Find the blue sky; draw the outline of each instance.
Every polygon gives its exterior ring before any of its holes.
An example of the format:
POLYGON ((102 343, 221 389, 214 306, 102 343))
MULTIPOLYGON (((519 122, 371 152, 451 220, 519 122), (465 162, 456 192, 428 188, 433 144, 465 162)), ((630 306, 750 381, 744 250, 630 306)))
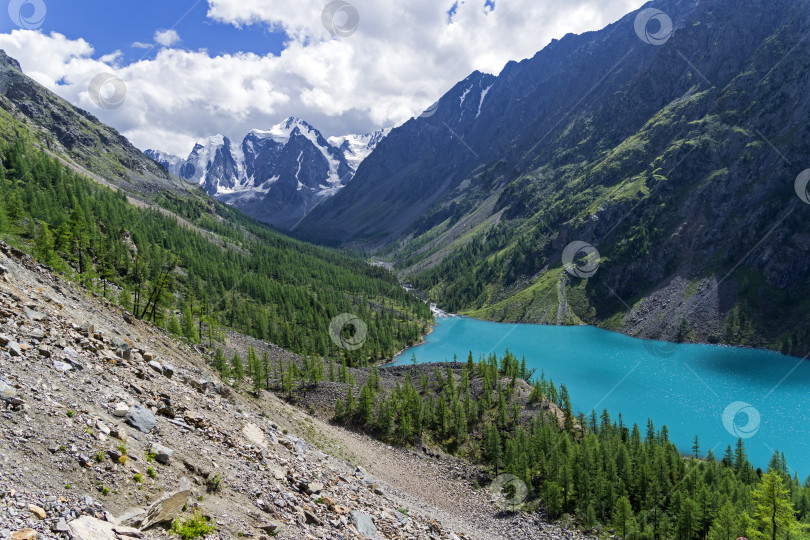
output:
MULTIPOLYGON (((152 43, 155 31, 175 28, 182 40, 178 45, 191 50, 205 49, 212 55, 251 51, 263 55, 270 54, 279 55, 283 50, 287 37, 283 30, 272 30, 261 24, 252 24, 238 28, 231 24, 214 21, 206 16, 209 6, 207 0, 45 0, 47 12, 40 30, 45 33, 57 32, 71 39, 82 38, 92 44, 98 57, 119 51, 123 54, 122 61, 128 63, 155 56, 159 49, 154 48, 150 50, 134 47, 133 43, 152 43)), ((1 16, 0 33, 6 33, 18 28, 8 16, 1 16)), ((24 15, 32 14, 34 8, 30 4, 24 7, 24 15)))
MULTIPOLYGON (((27 25, 14 13, 0 15, 0 47, 20 62, 24 72, 46 87, 120 131, 140 149, 155 148, 186 157, 196 142, 219 133, 239 142, 250 129, 267 129, 292 115, 306 120, 328 137, 358 133, 399 125, 431 104, 474 70, 497 74, 508 61, 531 57, 554 38, 604 27, 641 6, 643 0, 412 0, 21 0, 8 0, 11 8, 22 5, 23 19, 34 12, 34 3, 46 7, 41 25, 27 25), (117 79, 125 93, 116 108, 92 95, 98 75, 105 80, 117 79), (344 29, 347 16, 356 23, 344 29)), ((626 31, 634 32, 631 20, 626 31)))

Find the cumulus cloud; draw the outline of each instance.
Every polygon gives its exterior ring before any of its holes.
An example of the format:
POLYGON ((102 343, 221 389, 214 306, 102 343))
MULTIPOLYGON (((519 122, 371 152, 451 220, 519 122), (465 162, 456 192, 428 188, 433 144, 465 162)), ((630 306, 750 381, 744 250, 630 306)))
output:
POLYGON ((181 41, 180 37, 176 31, 172 29, 167 30, 158 30, 154 35, 154 41, 159 44, 165 47, 170 47, 175 44, 181 41))
POLYGON ((20 61, 23 69, 40 83, 119 129, 140 148, 154 147, 186 156, 197 139, 220 132, 237 141, 251 128, 267 128, 289 115, 304 117, 328 136, 370 130, 402 123, 476 69, 497 74, 506 62, 532 56, 553 38, 602 27, 641 5, 643 0, 571 0, 567 3, 531 0, 498 0, 494 2, 460 0, 451 18, 448 13, 455 0, 413 0, 406 2, 371 0, 350 0, 360 21, 354 34, 334 38, 334 28, 346 24, 351 12, 337 11, 333 22, 322 20, 326 0, 208 0, 210 20, 238 27, 257 24, 285 32, 290 38, 282 54, 261 56, 251 53, 212 56, 206 51, 188 51, 169 47, 180 39, 178 35, 155 35, 156 42, 166 45, 153 58, 122 66, 117 56, 94 59, 92 45, 83 40, 70 40, 61 35, 20 30, 0 35, 0 46, 20 61), (111 72, 125 80, 128 95, 124 104, 116 110, 101 109, 87 96, 88 81, 98 72, 111 72))

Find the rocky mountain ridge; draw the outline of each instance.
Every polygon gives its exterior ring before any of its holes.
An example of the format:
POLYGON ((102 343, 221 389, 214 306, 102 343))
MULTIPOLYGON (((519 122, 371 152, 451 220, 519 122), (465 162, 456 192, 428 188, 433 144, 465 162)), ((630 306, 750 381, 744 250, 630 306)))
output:
POLYGON ((810 104, 801 89, 808 83, 808 3, 798 0, 758 1, 741 4, 727 0, 655 0, 601 30, 555 40, 529 60, 508 63, 497 77, 474 73, 451 89, 430 111, 392 131, 362 166, 351 185, 307 216, 294 232, 305 239, 375 250, 397 264, 398 272, 448 310, 496 321, 559 324, 592 324, 642 337, 767 347, 802 357, 810 351, 810 326, 805 299, 810 288, 806 195, 797 194, 794 181, 810 162, 807 114, 810 104), (576 241, 599 250, 598 272, 584 278, 564 270, 563 253, 576 241), (672 32, 652 40, 662 20, 672 32))
POLYGON ((215 135, 196 143, 189 156, 185 159, 155 150, 146 150, 145 154, 163 166, 168 172, 178 175, 190 184, 202 186, 206 193, 236 207, 260 221, 285 229, 290 229, 316 206, 336 194, 350 182, 359 166, 390 130, 382 130, 366 135, 351 135, 326 139, 317 129, 301 119, 291 117, 267 130, 251 130, 239 145, 222 135, 215 135))

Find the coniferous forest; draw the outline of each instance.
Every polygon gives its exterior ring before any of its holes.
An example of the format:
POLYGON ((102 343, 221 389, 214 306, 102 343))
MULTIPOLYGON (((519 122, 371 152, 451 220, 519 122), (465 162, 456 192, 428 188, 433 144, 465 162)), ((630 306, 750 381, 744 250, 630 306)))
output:
POLYGON ((381 268, 371 267, 361 258, 298 242, 280 235, 223 204, 193 194, 163 192, 153 206, 130 204, 125 194, 95 184, 17 137, 0 144, 0 238, 31 252, 37 261, 81 282, 86 287, 115 302, 139 318, 147 320, 193 342, 212 344, 220 338, 222 329, 229 328, 302 354, 339 355, 356 367, 388 356, 420 339, 432 318, 429 307, 402 289, 393 275, 381 268), (343 352, 329 335, 331 320, 343 312, 359 317, 368 327, 363 349, 343 352), (180 221, 166 209, 182 217, 180 221))
POLYGON ((358 391, 350 380, 346 397, 335 405, 335 421, 368 431, 386 442, 401 444, 431 441, 451 453, 486 465, 492 477, 508 472, 522 480, 529 492, 522 509, 539 508, 554 520, 572 515, 580 527, 609 531, 624 539, 733 540, 743 536, 750 539, 807 538, 810 533, 810 477, 802 483, 790 470, 785 455, 776 450, 766 471, 751 466, 743 439, 722 450, 722 456, 702 447, 696 436, 692 449, 678 449, 669 439, 667 427, 625 425, 620 416, 614 421, 607 412, 574 413, 565 384, 558 387, 541 375, 530 384, 533 374, 509 352, 499 359, 494 354, 475 363, 471 353, 466 363, 435 367, 431 376, 422 375, 417 382, 410 377, 389 392, 381 391, 379 374, 373 373, 358 391))

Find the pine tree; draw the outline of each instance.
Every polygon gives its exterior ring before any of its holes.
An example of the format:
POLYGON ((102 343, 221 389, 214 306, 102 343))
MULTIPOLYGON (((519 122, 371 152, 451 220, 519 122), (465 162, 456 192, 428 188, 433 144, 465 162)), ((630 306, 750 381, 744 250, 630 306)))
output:
POLYGON ((181 320, 180 324, 181 328, 181 332, 183 336, 193 342, 199 342, 199 338, 195 322, 193 315, 191 303, 187 302, 181 314, 181 320))
POLYGON ((224 377, 228 376, 228 364, 222 349, 218 347, 215 352, 213 363, 214 368, 224 377))
POLYGON ((791 502, 788 489, 784 484, 782 477, 777 471, 770 471, 764 475, 761 482, 752 495, 755 507, 754 516, 754 529, 748 533, 751 537, 761 537, 767 540, 775 540, 779 538, 788 536, 797 525, 795 511, 791 502))
POLYGON ((613 524, 617 532, 618 536, 625 539, 628 538, 628 533, 634 526, 635 520, 630 502, 626 496, 621 496, 616 502, 613 512, 613 524))
POLYGON ((168 326, 168 332, 172 334, 177 336, 181 335, 182 331, 181 327, 177 319, 173 310, 171 310, 168 326))
POLYGON ((733 505, 727 500, 721 507, 717 517, 710 529, 709 536, 709 540, 733 540, 739 537, 738 521, 737 512, 733 505))
POLYGON ((232 373, 236 381, 237 385, 241 382, 245 374, 243 361, 242 360, 238 353, 234 353, 231 362, 232 373))

